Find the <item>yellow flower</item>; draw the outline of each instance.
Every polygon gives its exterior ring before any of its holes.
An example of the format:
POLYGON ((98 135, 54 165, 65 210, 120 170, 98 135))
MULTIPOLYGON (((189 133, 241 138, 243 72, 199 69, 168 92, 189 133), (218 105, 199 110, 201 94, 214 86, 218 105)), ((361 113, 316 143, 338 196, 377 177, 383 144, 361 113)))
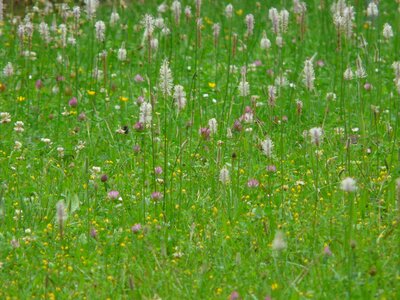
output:
POLYGON ((275 290, 279 288, 279 287, 278 283, 273 283, 271 286, 272 290, 275 290))
POLYGON ((17 101, 20 102, 22 102, 26 100, 26 98, 22 96, 18 96, 20 97, 17 97, 17 101))
POLYGON ((92 96, 96 94, 96 92, 91 90, 89 90, 87 91, 88 95, 92 96))
POLYGON ((209 82, 208 85, 210 88, 215 88, 216 87, 216 83, 212 82, 209 82))
POLYGON ((243 14, 243 11, 244 10, 240 9, 236 11, 236 13, 239 17, 240 16, 243 14))
POLYGON ((123 96, 121 96, 119 97, 121 101, 126 102, 128 101, 128 98, 123 96))
POLYGON ((206 17, 204 18, 206 23, 210 25, 214 24, 213 23, 213 22, 210 18, 206 17))

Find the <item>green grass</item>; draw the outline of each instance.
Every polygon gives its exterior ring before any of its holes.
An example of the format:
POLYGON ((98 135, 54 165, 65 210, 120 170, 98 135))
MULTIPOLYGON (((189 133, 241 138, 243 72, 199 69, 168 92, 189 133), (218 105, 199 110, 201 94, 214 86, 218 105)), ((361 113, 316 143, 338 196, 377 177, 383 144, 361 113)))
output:
POLYGON ((400 97, 394 82, 393 62, 398 61, 400 22, 395 1, 380 1, 378 18, 367 17, 365 1, 355 1, 352 37, 340 37, 340 49, 329 3, 308 0, 303 33, 294 13, 292 1, 232 1, 234 9, 232 19, 225 17, 226 1, 203 0, 200 14, 204 25, 196 27, 196 1, 182 1, 182 8, 191 5, 192 18, 186 19, 183 11, 178 26, 170 9, 160 15, 171 33, 165 37, 157 27, 152 36, 158 39, 158 51, 150 51, 141 21, 146 13, 157 17, 158 1, 135 2, 115 7, 121 18, 112 28, 109 22, 112 6, 99 6, 94 19, 88 19, 83 6, 79 23, 72 16, 63 21, 60 13, 43 13, 43 4, 37 4, 41 12, 32 14, 33 36, 20 40, 17 33, 22 18, 13 23, 7 8, 0 30, 0 68, 11 62, 15 71, 11 77, 1 74, 0 111, 11 114, 11 122, 0 123, 0 299, 230 299, 235 299, 234 290, 244 299, 383 299, 399 299, 400 273, 400 190, 399 141, 400 97), (160 68, 165 58, 170 64, 174 85, 183 85, 187 100, 186 107, 178 112, 172 95, 164 95, 160 87, 160 68), (282 34, 284 47, 277 47, 268 11, 273 5, 279 10, 286 8, 290 14, 288 31, 282 34), (139 97, 152 104, 152 122, 137 131, 140 111, 139 97), (304 62, 314 56, 315 89, 308 90, 303 83, 304 62), (367 73, 367 77, 344 80, 343 74, 348 66, 355 72, 358 56, 367 73), (37 25, 43 20, 51 26, 54 19, 57 25, 48 44, 40 36, 37 25), (250 86, 249 96, 239 96, 242 67, 247 67, 246 79, 250 86), (77 44, 63 47, 59 25, 67 24, 67 38, 73 34, 77 44), (96 41, 95 24, 99 19, 106 23, 105 42, 96 41), (347 177, 356 179, 356 192, 343 192, 340 182, 347 177), (312 143, 309 130, 316 127, 324 129, 320 145, 312 143), (255 21, 254 34, 246 37, 245 16, 252 13, 255 21), (271 157, 263 153, 261 144, 268 136, 274 144, 271 157), (57 216, 56 203, 64 203, 67 217, 61 226, 57 216), (276 106, 268 105, 268 86, 276 85, 276 106), (273 46, 267 51, 259 48, 264 29, 273 46), (206 130, 212 117, 218 124, 216 132, 199 134, 200 127, 206 130), (381 35, 385 23, 392 25, 394 37, 387 40, 381 35), (253 112, 253 122, 238 122, 247 107, 253 112), (124 42, 128 60, 119 62, 117 52, 124 42), (225 184, 219 179, 222 167, 228 168, 230 180, 225 184), (220 22, 221 32, 215 45, 212 26, 220 22), (36 52, 35 61, 21 55, 25 50, 36 52), (24 132, 14 131, 16 121, 24 122, 24 132), (277 86, 279 76, 286 77, 287 85, 277 86), (99 78, 92 76, 96 67, 104 73, 99 78), (78 100, 76 108, 68 104, 73 96, 78 100), (302 113, 298 113, 296 100, 302 100, 302 113), (250 179, 257 179, 258 186, 248 187, 250 179), (116 200, 109 196, 109 191, 119 191, 116 200), (359 47, 361 37, 367 41, 367 47, 359 47), (336 99, 327 99, 327 93, 336 93, 336 99), (131 230, 136 223, 141 225, 137 233, 131 230), (142 75, 143 83, 135 80, 136 74, 142 75), (154 199, 154 192, 159 192, 161 199, 154 199), (161 167, 162 173, 156 174, 155 167, 161 167))

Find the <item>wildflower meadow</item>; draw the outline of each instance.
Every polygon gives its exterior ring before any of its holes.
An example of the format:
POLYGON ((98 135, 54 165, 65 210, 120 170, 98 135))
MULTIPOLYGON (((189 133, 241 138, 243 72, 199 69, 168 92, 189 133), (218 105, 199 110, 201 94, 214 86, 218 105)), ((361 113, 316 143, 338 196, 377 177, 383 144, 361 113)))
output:
POLYGON ((400 0, 341 0, 289 1, 189 0, 39 1, 0 1, 0 299, 400 299, 400 0))

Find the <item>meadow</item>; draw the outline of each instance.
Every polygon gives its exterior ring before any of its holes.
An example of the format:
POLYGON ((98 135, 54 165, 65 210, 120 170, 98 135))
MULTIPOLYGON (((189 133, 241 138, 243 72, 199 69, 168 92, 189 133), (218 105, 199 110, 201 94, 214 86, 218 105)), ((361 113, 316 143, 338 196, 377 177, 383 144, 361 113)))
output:
POLYGON ((388 1, 253 1, 193 0, 171 1, 139 0, 128 2, 121 0, 101 4, 96 0, 53 4, 44 0, 23 7, 0 0, 0 271, 0 299, 400 299, 400 55, 400 1, 388 1))

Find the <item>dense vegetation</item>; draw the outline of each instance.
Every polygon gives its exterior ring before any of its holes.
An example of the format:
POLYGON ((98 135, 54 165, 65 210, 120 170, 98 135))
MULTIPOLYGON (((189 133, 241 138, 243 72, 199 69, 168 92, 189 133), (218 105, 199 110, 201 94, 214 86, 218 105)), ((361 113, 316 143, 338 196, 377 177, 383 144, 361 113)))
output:
POLYGON ((70 2, 55 5, 42 0, 28 7, 22 16, 0 3, 0 65, 3 69, 0 88, 0 299, 65 299, 70 298, 107 299, 396 299, 400 297, 400 180, 399 152, 400 86, 400 4, 395 1, 337 1, 235 1, 230 4, 218 0, 176 1, 117 1, 112 5, 101 5, 95 0, 77 4, 70 2))

